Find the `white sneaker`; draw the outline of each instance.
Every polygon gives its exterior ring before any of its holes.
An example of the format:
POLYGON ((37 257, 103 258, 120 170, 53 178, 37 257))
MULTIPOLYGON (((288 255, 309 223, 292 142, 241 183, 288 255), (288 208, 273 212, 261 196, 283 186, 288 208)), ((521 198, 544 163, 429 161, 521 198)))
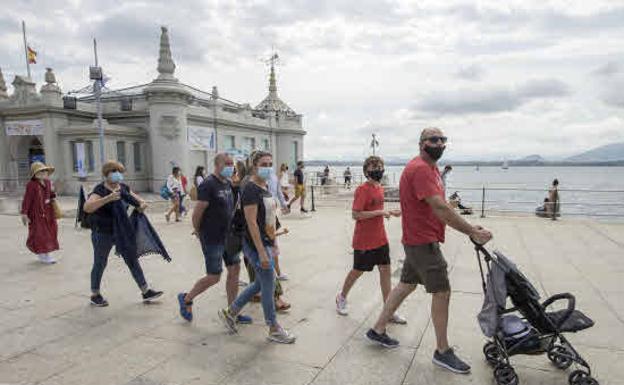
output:
POLYGON ((50 255, 48 253, 47 255, 47 263, 52 264, 53 264, 57 263, 56 259, 50 255))
POLYGON ((296 341, 296 337, 280 326, 277 330, 270 332, 267 338, 271 341, 284 344, 291 344, 295 342, 296 341))
POLYGON ((338 293, 336 297, 336 310, 338 314, 344 316, 348 315, 347 302, 346 298, 340 293, 338 293))
POLYGON ((286 274, 282 274, 277 276, 277 280, 282 281, 287 281, 289 279, 287 275, 286 274))
POLYGON ((391 323, 403 325, 407 324, 407 320, 398 314, 396 313, 390 318, 389 322, 391 323))

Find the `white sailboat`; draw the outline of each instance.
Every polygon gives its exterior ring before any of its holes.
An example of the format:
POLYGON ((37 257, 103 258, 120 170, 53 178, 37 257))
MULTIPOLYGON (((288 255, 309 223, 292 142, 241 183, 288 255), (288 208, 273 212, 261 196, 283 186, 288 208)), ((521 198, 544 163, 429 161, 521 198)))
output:
POLYGON ((502 165, 502 169, 506 170, 507 168, 508 170, 509 166, 507 159, 505 158, 502 165))

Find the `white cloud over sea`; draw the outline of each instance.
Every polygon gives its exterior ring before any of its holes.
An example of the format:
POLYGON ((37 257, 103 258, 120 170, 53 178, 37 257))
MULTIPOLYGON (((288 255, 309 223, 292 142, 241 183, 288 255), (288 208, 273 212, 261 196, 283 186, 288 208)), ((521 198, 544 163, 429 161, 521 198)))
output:
POLYGON ((451 139, 449 155, 455 158, 498 158, 523 156, 537 153, 549 158, 568 156, 599 145, 624 140, 624 3, 620 0, 400 1, 381 0, 210 1, 17 1, 0 0, 0 66, 8 83, 17 74, 25 73, 20 22, 26 20, 30 44, 39 51, 39 63, 34 68, 34 78, 41 84, 45 67, 53 67, 63 91, 77 89, 87 84, 88 66, 92 61, 91 37, 98 37, 100 60, 114 88, 149 82, 155 77, 160 24, 169 26, 177 77, 186 83, 208 90, 216 84, 222 97, 255 106, 267 93, 267 69, 262 61, 275 46, 283 60, 278 73, 279 94, 294 110, 305 115, 306 159, 360 158, 369 152, 366 145, 373 131, 379 135, 384 157, 407 157, 415 154, 420 128, 432 125, 443 127, 451 139))

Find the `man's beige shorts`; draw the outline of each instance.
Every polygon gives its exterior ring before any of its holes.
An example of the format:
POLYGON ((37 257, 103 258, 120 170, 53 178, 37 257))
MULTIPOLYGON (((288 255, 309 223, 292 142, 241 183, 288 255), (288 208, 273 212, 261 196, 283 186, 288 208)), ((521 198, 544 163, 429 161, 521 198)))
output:
POLYGON ((439 243, 435 242, 433 243, 412 246, 408 245, 404 245, 406 257, 403 265, 401 277, 401 282, 408 284, 420 284, 424 285, 427 292, 432 293, 450 291, 450 286, 447 269, 447 264, 440 249, 439 243))

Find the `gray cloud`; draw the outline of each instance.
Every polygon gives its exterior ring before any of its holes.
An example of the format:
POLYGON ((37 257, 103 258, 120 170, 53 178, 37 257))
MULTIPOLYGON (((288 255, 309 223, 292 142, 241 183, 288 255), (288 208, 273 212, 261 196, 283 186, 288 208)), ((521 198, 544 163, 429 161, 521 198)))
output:
POLYGON ((565 96, 569 94, 568 86, 556 79, 530 80, 515 88, 494 88, 482 90, 460 89, 449 92, 431 94, 416 104, 415 111, 431 114, 444 114, 457 115, 479 113, 485 114, 506 111, 513 111, 532 100, 544 98, 555 98, 565 96))
POLYGON ((610 77, 619 73, 623 70, 622 69, 619 63, 611 61, 608 62, 592 71, 592 74, 603 77, 610 77))
POLYGON ((485 75, 485 70, 482 66, 475 64, 465 66, 461 67, 455 74, 455 76, 461 79, 468 80, 472 80, 474 81, 479 80, 485 75))

